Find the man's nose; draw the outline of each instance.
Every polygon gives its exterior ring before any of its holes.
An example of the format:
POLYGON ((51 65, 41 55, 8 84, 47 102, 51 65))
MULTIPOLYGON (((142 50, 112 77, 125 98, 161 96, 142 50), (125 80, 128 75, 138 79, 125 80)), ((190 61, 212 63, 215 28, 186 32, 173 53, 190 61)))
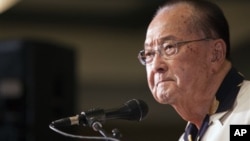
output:
POLYGON ((161 51, 157 51, 157 53, 155 53, 155 55, 153 59, 151 64, 152 66, 153 71, 158 72, 162 72, 167 71, 168 68, 166 60, 165 60, 163 55, 162 55, 161 51))
POLYGON ((161 56, 164 54, 162 54, 162 50, 159 48, 158 47, 155 51, 155 55, 159 54, 157 55, 161 56))

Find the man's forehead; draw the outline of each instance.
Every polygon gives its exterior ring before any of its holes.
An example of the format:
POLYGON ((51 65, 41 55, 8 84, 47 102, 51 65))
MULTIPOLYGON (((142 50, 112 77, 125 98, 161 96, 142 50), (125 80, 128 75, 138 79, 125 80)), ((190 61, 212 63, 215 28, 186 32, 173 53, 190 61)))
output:
POLYGON ((171 12, 176 10, 177 11, 193 11, 194 9, 194 7, 193 6, 189 4, 184 2, 179 2, 181 3, 177 3, 173 5, 167 5, 160 8, 159 9, 156 14, 157 15, 167 12, 171 12))
POLYGON ((183 36, 184 34, 189 35, 190 33, 191 35, 190 30, 193 31, 191 28, 191 24, 192 26, 193 22, 190 18, 191 14, 192 15, 191 11, 193 10, 188 10, 182 9, 188 6, 189 5, 185 4, 187 5, 181 4, 178 5, 165 7, 160 10, 159 11, 149 25, 147 30, 145 43, 149 43, 154 41, 155 40, 160 40, 165 39, 165 37, 169 38, 170 39, 175 39, 179 36, 183 36))
MULTIPOLYGON (((193 13, 193 9, 190 5, 186 4, 184 4, 180 3, 182 4, 178 4, 171 6, 166 6, 162 8, 160 8, 155 16, 152 20, 150 24, 149 23, 149 27, 154 27, 155 25, 159 25, 169 23, 171 23, 171 21, 175 22, 175 21, 179 22, 180 21, 187 20, 189 19, 190 21, 190 16, 193 16, 194 12, 193 13)), ((180 22, 179 24, 181 24, 180 22)))

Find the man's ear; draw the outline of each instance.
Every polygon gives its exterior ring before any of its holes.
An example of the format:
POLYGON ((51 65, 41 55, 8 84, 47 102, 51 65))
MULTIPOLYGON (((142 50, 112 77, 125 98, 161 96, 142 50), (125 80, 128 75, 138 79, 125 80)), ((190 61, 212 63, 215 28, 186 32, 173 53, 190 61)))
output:
POLYGON ((211 62, 216 63, 216 62, 219 63, 219 62, 222 63, 226 58, 226 46, 225 42, 221 39, 216 39, 214 42, 212 49, 212 53, 211 62))

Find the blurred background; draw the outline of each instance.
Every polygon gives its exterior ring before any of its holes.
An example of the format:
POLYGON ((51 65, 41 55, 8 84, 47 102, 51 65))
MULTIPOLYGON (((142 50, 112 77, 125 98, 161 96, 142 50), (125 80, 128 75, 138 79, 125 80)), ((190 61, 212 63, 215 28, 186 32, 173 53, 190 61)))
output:
MULTIPOLYGON (((137 59, 137 54, 143 47, 146 29, 157 8, 162 4, 165 0, 104 0, 10 0, 0 0, 0 112, 0 141, 39 141, 50 140, 71 141, 76 139, 65 137, 50 130, 48 126, 53 120, 78 114, 91 108, 100 108, 109 109, 118 107, 127 101, 134 98, 143 100, 149 105, 149 112, 146 118, 140 122, 116 120, 105 122, 104 127, 109 133, 114 128, 118 128, 123 135, 122 140, 127 141, 177 140, 185 128, 185 123, 170 106, 158 104, 153 98, 147 86, 145 69, 137 59)), ((250 1, 244 0, 212 0, 222 8, 229 22, 231 31, 232 57, 236 67, 248 78, 250 78, 249 54, 250 50, 250 26, 249 13, 250 1)), ((100 135, 88 127, 66 127, 65 131, 72 133, 84 135, 100 135)))

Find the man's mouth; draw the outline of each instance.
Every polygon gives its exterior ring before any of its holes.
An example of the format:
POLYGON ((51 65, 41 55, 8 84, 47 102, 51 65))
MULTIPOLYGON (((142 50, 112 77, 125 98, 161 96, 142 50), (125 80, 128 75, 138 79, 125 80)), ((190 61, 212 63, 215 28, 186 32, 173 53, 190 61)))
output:
POLYGON ((168 78, 166 79, 164 79, 157 82, 156 85, 157 86, 163 83, 173 81, 175 80, 168 78))

